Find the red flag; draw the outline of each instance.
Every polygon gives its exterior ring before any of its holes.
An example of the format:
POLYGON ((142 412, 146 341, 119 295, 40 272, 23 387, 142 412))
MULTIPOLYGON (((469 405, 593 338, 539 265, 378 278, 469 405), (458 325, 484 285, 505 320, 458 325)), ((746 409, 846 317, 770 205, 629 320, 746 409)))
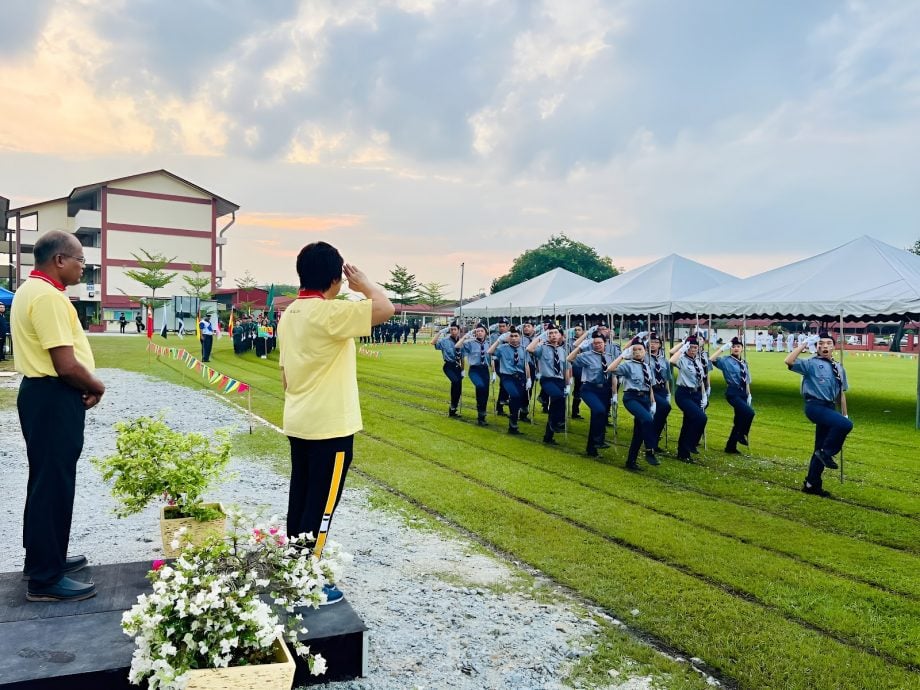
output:
POLYGON ((152 306, 148 305, 147 310, 147 327, 146 325, 147 335, 148 339, 152 339, 153 335, 153 329, 154 325, 153 318, 153 310, 152 306))

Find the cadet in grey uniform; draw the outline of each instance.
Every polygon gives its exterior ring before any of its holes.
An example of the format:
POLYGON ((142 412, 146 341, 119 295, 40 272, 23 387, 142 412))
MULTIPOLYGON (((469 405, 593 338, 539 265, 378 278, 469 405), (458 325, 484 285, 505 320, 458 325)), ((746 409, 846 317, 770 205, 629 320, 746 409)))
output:
POLYGON ((847 413, 846 392, 848 388, 846 372, 843 365, 833 360, 834 340, 828 332, 823 331, 799 344, 784 360, 789 369, 803 376, 801 391, 805 401, 805 415, 816 426, 814 448, 807 475, 802 490, 806 493, 827 497, 831 494, 822 487, 822 474, 825 467, 836 469, 835 455, 840 452, 847 437, 854 427, 847 413), (806 359, 798 359, 806 347, 816 347, 816 356, 806 359), (836 410, 834 403, 839 400, 840 412, 836 410))
POLYGON ((461 349, 467 360, 469 378, 475 387, 477 406, 477 423, 481 426, 486 426, 486 410, 488 403, 491 359, 488 353, 488 343, 486 337, 486 329, 484 324, 479 323, 472 331, 458 341, 454 347, 461 349))
POLYGON ((462 380, 465 375, 464 366, 464 349, 456 347, 460 340, 460 331, 457 322, 452 322, 446 332, 442 331, 436 334, 430 343, 442 353, 443 361, 442 370, 451 383, 449 417, 455 417, 459 416, 458 408, 462 393, 462 380))
POLYGON ((656 444, 654 432, 654 417, 656 410, 656 404, 652 390, 652 375, 646 357, 646 350, 640 338, 635 337, 630 344, 607 368, 607 373, 613 373, 620 377, 623 390, 623 405, 634 416, 633 435, 627 457, 626 468, 633 470, 638 469, 637 460, 640 447, 645 444, 645 460, 652 465, 659 465, 654 451, 656 444))
POLYGON ((610 360, 605 351, 606 339, 593 327, 574 342, 572 352, 567 356, 568 361, 581 369, 582 383, 581 389, 582 399, 590 410, 590 418, 586 454, 591 457, 598 457, 598 448, 608 448, 605 438, 605 424, 609 401, 610 385, 607 378, 606 370, 610 360), (582 347, 583 343, 590 336, 590 350, 584 351, 582 347))
POLYGON ((713 353, 710 359, 714 367, 722 370, 726 384, 726 398, 734 411, 733 425, 724 452, 731 454, 739 454, 737 443, 748 446, 748 436, 755 414, 751 405, 752 399, 750 386, 751 378, 747 363, 742 359, 743 345, 739 338, 733 337, 730 343, 725 344, 713 353), (732 350, 729 357, 720 357, 727 350, 732 350))
POLYGON ((509 434, 520 434, 518 423, 521 409, 526 405, 527 395, 532 385, 530 379, 528 358, 526 350, 520 345, 520 332, 512 325, 507 333, 503 335, 490 346, 488 353, 495 356, 500 368, 500 378, 503 389, 507 390, 509 406, 509 434))
MULTIPOLYGON (((571 417, 574 419, 581 419, 580 411, 581 395, 581 369, 573 364, 571 372, 572 390, 572 400, 571 417)), ((576 323, 572 330, 572 334, 567 341, 568 352, 574 351, 574 342, 580 338, 584 333, 584 328, 582 324, 576 323)))
MULTIPOLYGON (((492 345, 500 338, 507 333, 510 327, 509 321, 502 316, 497 323, 497 332, 488 335, 488 346, 492 345)), ((500 417, 505 415, 504 406, 508 404, 508 394, 499 384, 499 390, 496 402, 496 412, 500 417)), ((496 358, 493 357, 493 380, 497 377, 501 375, 500 366, 496 358)))
POLYGON ((653 425, 655 436, 655 444, 654 449, 656 453, 660 452, 660 438, 672 408, 671 403, 671 392, 673 385, 673 381, 671 373, 671 368, 666 355, 662 349, 662 343, 660 337, 655 331, 648 336, 648 361, 651 372, 656 406, 653 425))
POLYGON ((540 372, 541 390, 547 392, 549 417, 546 425, 543 442, 550 445, 556 445, 554 434, 565 429, 565 398, 570 390, 570 367, 567 361, 567 352, 560 332, 557 326, 553 325, 548 328, 544 326, 545 344, 542 336, 535 338, 526 349, 535 356, 540 372))
POLYGON ((692 453, 698 452, 697 447, 704 432, 707 421, 705 410, 707 404, 705 388, 705 371, 699 357, 699 344, 696 336, 691 335, 681 344, 676 345, 673 349, 670 361, 677 369, 675 400, 683 413, 683 420, 678 441, 677 458, 686 462, 693 462, 692 453))

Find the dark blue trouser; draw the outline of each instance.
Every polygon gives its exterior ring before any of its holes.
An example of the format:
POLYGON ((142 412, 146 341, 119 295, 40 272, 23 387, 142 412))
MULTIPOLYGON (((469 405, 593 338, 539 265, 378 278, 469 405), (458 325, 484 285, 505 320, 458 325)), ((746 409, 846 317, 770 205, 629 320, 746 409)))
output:
POLYGON ((477 410, 480 419, 485 417, 488 402, 490 378, 488 365, 470 365, 468 373, 470 380, 474 386, 476 394, 477 410))
POLYGON ((561 427, 565 422, 565 403, 564 380, 560 378, 549 378, 543 377, 541 380, 541 392, 545 393, 548 399, 549 413, 545 431, 545 438, 553 438, 554 430, 555 427, 561 427))
POLYGON ((700 389, 677 386, 675 396, 675 401, 683 413, 683 420, 678 441, 678 457, 685 459, 690 457, 691 451, 697 447, 704 432, 707 421, 707 416, 701 405, 702 398, 700 389))
POLYGON ((526 410, 527 392, 525 385, 526 377, 522 374, 500 374, 502 388, 507 396, 509 407, 509 425, 513 427, 517 425, 522 407, 526 410))
MULTIPOLYGON (((496 404, 497 408, 499 408, 506 404, 510 404, 508 397, 508 393, 504 387, 500 385, 499 388, 496 404)), ((498 359, 493 359, 493 365, 496 373, 500 378, 502 375, 498 359)))
POLYGON ((453 362, 444 362, 443 367, 443 371, 451 383, 450 406, 452 410, 456 410, 459 404, 462 392, 462 367, 453 362))
POLYGON ((726 398, 728 402, 734 410, 733 426, 727 444, 727 449, 736 450, 738 441, 748 435, 755 415, 755 411, 747 402, 747 395, 746 390, 736 386, 728 386, 726 393, 726 398))
POLYGON ((627 457, 627 463, 634 464, 638 456, 640 446, 644 443, 647 451, 655 448, 656 440, 654 432, 654 420, 651 410, 651 402, 647 392, 627 391, 623 394, 623 406, 634 416, 633 434, 627 457))
POLYGON ((588 439, 587 445, 589 449, 604 441, 607 410, 607 405, 609 398, 607 387, 584 382, 581 389, 582 399, 590 411, 590 417, 588 439))
POLYGON ((671 405, 668 401, 668 393, 666 387, 657 387, 653 389, 656 402, 656 412, 654 416, 653 425, 655 440, 655 448, 659 447, 661 435, 665 426, 668 417, 672 409, 671 405))
POLYGON ((25 441, 29 467, 23 525, 23 545, 26 551, 24 570, 35 586, 53 585, 62 577, 70 538, 77 466, 84 442, 85 410, 81 392, 55 377, 24 377, 20 385, 17 401, 20 424, 25 441))
POLYGON ((202 355, 202 361, 207 362, 209 361, 213 343, 213 335, 201 335, 202 355))
MULTIPOLYGON (((814 450, 822 450, 829 455, 833 456, 840 452, 847 436, 853 428, 853 422, 836 411, 834 403, 829 401, 807 400, 805 404, 805 413, 807 418, 816 425, 814 450)), ((813 456, 810 463, 807 481, 813 485, 820 485, 824 465, 820 460, 813 456)))
POLYGON ((572 367, 572 407, 571 409, 572 415, 576 415, 580 414, 581 392, 582 383, 581 378, 582 371, 581 367, 572 367))

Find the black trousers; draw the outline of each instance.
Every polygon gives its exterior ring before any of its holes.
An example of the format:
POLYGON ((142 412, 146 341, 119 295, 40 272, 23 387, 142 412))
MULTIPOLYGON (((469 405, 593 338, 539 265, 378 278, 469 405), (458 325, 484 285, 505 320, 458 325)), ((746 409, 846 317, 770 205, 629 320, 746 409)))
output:
POLYGON ((549 378, 543 377, 541 380, 541 394, 545 393, 548 401, 548 418, 545 430, 544 439, 553 439, 555 430, 564 426, 565 422, 565 383, 563 378, 549 378))
POLYGON ((6 342, 7 336, 5 332, 0 334, 0 360, 6 360, 6 342))
POLYGON ((354 435, 317 440, 307 440, 288 436, 291 449, 291 472, 287 519, 287 534, 294 536, 303 533, 312 533, 317 556, 321 554, 332 518, 340 499, 346 476, 352 460, 354 435))
POLYGON ((462 391, 462 374, 463 370, 462 367, 453 362, 444 362, 442 369, 445 374, 451 383, 450 406, 451 410, 456 410, 460 402, 462 391))
POLYGON ((26 442, 29 470, 23 525, 23 545, 26 551, 24 571, 36 586, 54 585, 62 576, 68 550, 75 492, 76 468, 84 443, 85 410, 81 392, 55 377, 23 378, 20 385, 17 404, 21 428, 26 442))
POLYGON ((572 391, 573 395, 572 400, 572 415, 576 415, 580 414, 581 393, 582 380, 581 382, 581 367, 572 367, 572 378, 573 386, 572 391))
POLYGON ((202 355, 202 361, 206 362, 209 361, 212 347, 213 343, 213 335, 201 335, 202 355))
POLYGON ((654 431, 654 418, 651 412, 651 400, 647 392, 625 391, 623 395, 623 406, 634 416, 633 434, 626 460, 631 464, 635 464, 640 448, 644 444, 646 450, 654 450, 657 444, 657 438, 654 431))
POLYGON ((728 402, 734 410, 733 425, 727 443, 727 449, 736 450, 738 441, 742 439, 749 434, 753 420, 755 416, 755 412, 751 406, 747 404, 747 395, 746 390, 735 386, 728 386, 726 390, 726 398, 728 402))
POLYGON ((707 416, 701 405, 702 397, 699 389, 677 386, 675 394, 676 405, 683 411, 683 420, 678 440, 678 457, 682 459, 690 458, 691 450, 696 449, 703 435, 707 421, 707 416))
POLYGON ((489 370, 486 365, 470 365, 468 371, 469 379, 473 383, 475 390, 477 405, 477 413, 480 418, 485 418, 490 388, 490 381, 489 370))
POLYGON ((255 351, 257 356, 261 357, 266 355, 266 349, 267 339, 260 337, 255 339, 255 351))
POLYGON ((516 427, 522 409, 526 412, 526 404, 528 392, 526 388, 526 379, 524 373, 516 373, 514 374, 501 374, 500 379, 503 389, 508 397, 509 411, 509 426, 516 427))
POLYGON ((656 402, 656 411, 654 418, 655 448, 659 446, 661 436, 672 408, 671 404, 668 401, 668 392, 665 385, 653 387, 653 390, 656 402))

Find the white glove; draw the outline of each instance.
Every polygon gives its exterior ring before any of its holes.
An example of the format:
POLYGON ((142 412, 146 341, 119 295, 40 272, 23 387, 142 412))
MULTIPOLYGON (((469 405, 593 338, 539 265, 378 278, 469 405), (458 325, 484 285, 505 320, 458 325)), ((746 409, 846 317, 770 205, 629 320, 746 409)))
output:
POLYGON ((564 389, 564 396, 568 397, 571 391, 571 384, 567 384, 564 389))
POLYGON ((680 354, 685 354, 688 350, 691 344, 686 341, 684 341, 680 349, 680 354))
POLYGON ((500 334, 499 341, 502 342, 508 342, 510 338, 510 332, 507 332, 501 335, 500 334))
POLYGON ((671 402, 671 395, 669 392, 666 396, 666 401, 669 405, 671 402))
POLYGON ((648 336, 648 332, 644 331, 643 331, 636 334, 636 337, 640 339, 640 340, 645 338, 648 336))
POLYGON ((535 377, 538 381, 539 380, 542 378, 542 374, 541 372, 537 372, 535 375, 535 377))
POLYGON ((708 397, 705 393, 702 395, 701 402, 701 408, 705 409, 708 405, 708 397))
POLYGON ((844 416, 843 414, 844 418, 849 419, 848 414, 844 414, 844 416))
POLYGON ((466 371, 461 371, 461 378, 464 378, 466 375, 466 371))
POLYGON ((749 394, 747 397, 747 404, 750 406, 752 403, 752 396, 749 394))
POLYGON ((612 408, 613 407, 617 407, 618 405, 618 399, 615 397, 613 397, 611 401, 612 408))
POLYGON ((498 378, 496 373, 494 371, 491 376, 491 382, 495 382, 497 379, 498 378))
POLYGON ((525 385, 525 390, 530 391, 533 383, 531 379, 527 379, 525 385))
POLYGON ((656 403, 652 402, 650 408, 650 412, 653 417, 656 413, 657 407, 656 403))
POLYGON ((805 344, 810 346, 814 345, 818 342, 820 338, 817 334, 812 334, 806 339, 805 344))
POLYGON ((730 342, 723 344, 720 349, 721 352, 726 352, 730 350, 732 346, 730 342))
POLYGON ((592 336, 596 333, 598 329, 598 325, 594 325, 588 330, 588 334, 592 336))
POLYGON ((711 387, 707 385, 705 393, 707 400, 711 395, 711 387))
POLYGON ((632 344, 622 349, 621 354, 622 357, 627 358, 627 357, 631 357, 633 349, 633 348, 632 344))

